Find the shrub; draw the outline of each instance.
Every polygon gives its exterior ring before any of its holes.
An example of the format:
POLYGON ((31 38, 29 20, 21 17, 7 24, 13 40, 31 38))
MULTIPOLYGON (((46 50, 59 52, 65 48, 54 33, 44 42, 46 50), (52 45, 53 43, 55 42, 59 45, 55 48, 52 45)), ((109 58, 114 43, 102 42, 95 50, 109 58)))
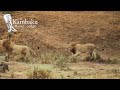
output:
POLYGON ((109 58, 105 61, 108 61, 106 62, 112 64, 116 64, 120 63, 120 61, 117 59, 113 59, 109 58))
POLYGON ((16 61, 28 63, 31 61, 31 57, 27 58, 21 57, 19 58, 17 58, 16 61))
POLYGON ((57 56, 56 64, 57 66, 64 67, 65 66, 66 58, 65 56, 61 55, 58 57, 57 56))
POLYGON ((31 79, 51 79, 52 78, 51 71, 42 69, 37 68, 39 67, 35 68, 34 66, 34 70, 30 73, 28 74, 28 78, 31 79))
POLYGON ((41 54, 41 55, 40 59, 41 57, 41 62, 45 64, 50 64, 61 65, 65 62, 67 61, 67 57, 59 53, 49 53, 48 52, 41 54))

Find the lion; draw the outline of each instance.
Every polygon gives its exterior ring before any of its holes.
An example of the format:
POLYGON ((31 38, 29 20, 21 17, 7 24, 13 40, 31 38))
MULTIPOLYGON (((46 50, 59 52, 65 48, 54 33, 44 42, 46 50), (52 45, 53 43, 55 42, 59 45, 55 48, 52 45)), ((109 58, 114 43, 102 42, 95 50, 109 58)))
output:
POLYGON ((2 53, 6 52, 6 50, 3 46, 3 42, 8 39, 2 39, 4 40, 0 40, 0 53, 2 53))
POLYGON ((98 54, 99 56, 98 49, 98 48, 95 44, 91 43, 81 44, 74 42, 70 43, 67 47, 67 49, 68 47, 73 54, 72 57, 74 58, 79 57, 81 60, 85 60, 89 58, 92 59, 97 59, 98 54))
POLYGON ((8 54, 6 56, 6 60, 11 59, 9 58, 13 59, 18 60, 16 59, 21 59, 28 60, 31 52, 32 52, 27 46, 23 45, 17 45, 13 43, 13 42, 8 40, 4 40, 3 44, 2 45, 5 49, 8 54))
POLYGON ((67 47, 68 48, 69 48, 72 53, 75 54, 79 52, 83 53, 88 52, 92 53, 94 49, 97 49, 96 45, 95 45, 91 43, 84 44, 80 44, 75 42, 70 43, 67 47))

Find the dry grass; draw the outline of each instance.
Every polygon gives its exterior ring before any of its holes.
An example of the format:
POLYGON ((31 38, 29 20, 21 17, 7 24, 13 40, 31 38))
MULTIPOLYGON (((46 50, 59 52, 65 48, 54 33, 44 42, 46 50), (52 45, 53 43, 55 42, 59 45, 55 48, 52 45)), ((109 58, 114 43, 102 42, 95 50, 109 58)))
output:
POLYGON ((8 62, 9 68, 10 66, 10 71, 5 73, 0 73, 1 77, 0 78, 3 79, 7 78, 10 79, 119 79, 120 77, 120 69, 118 64, 112 64, 98 63, 82 61, 80 61, 76 63, 67 63, 65 67, 59 67, 55 65, 51 64, 32 64, 28 63, 14 62, 8 62))
MULTIPOLYGON (((24 17, 22 18, 33 19, 39 21, 39 26, 38 24, 36 28, 29 29, 25 27, 23 28, 16 28, 17 30, 21 32, 20 35, 16 35, 16 43, 24 44, 28 43, 30 47, 34 49, 40 53, 42 49, 42 51, 47 51, 48 49, 47 45, 48 46, 59 48, 63 46, 65 45, 63 44, 69 43, 73 41, 76 41, 82 43, 90 43, 88 42, 94 43, 103 48, 107 50, 102 54, 106 54, 109 53, 109 55, 118 55, 120 50, 119 45, 119 39, 117 39, 119 36, 119 12, 95 12, 81 12, 83 11, 77 12, 63 12, 59 11, 57 12, 51 11, 47 12, 49 11, 42 12, 44 11, 39 11, 31 12, 33 11, 25 12, 24 11, 18 12, 17 11, 12 14, 12 16, 15 18, 19 18, 24 17), (35 48, 39 46, 40 48, 38 51, 37 48, 35 48), (45 44, 46 44, 46 46, 42 45, 45 44), (111 52, 111 50, 113 51, 115 52, 111 52), (100 33, 97 32, 101 31, 100 32, 100 33)), ((1 20, 0 24, 3 26, 1 27, 5 27, 2 17, 1 16, 1 20)), ((1 36, 2 39, 5 36, 1 36)))
MULTIPOLYGON (((38 21, 40 23, 35 27, 37 28, 32 28, 22 27, 24 28, 16 27, 16 29, 20 32, 16 34, 15 34, 13 38, 14 42, 17 44, 27 45, 29 47, 37 53, 37 57, 31 59, 29 63, 26 63, 26 60, 21 59, 22 62, 15 62, 15 64, 10 64, 10 69, 12 73, 0 74, 2 79, 3 78, 27 78, 26 75, 27 70, 31 70, 30 78, 50 78, 50 72, 46 70, 38 70, 36 67, 33 71, 29 68, 34 67, 34 64, 40 62, 40 65, 49 64, 55 66, 55 68, 51 70, 55 73, 53 73, 56 77, 54 78, 120 78, 119 72, 117 68, 115 70, 114 68, 115 66, 119 67, 119 59, 108 58, 111 57, 120 58, 120 38, 119 40, 120 32, 120 13, 118 12, 107 12, 103 11, 97 12, 84 11, 86 12, 81 11, 77 12, 67 11, 64 12, 60 11, 27 11, 29 12, 23 11, 18 11, 10 12, 12 11, 8 11, 6 12, 0 12, 0 37, 1 39, 6 38, 7 34, 6 35, 7 28, 3 19, 2 14, 4 13, 8 13, 12 14, 12 17, 17 19, 22 17, 24 19, 33 19, 38 21), (105 49, 101 54, 105 56, 106 59, 99 59, 99 56, 97 59, 88 57, 87 61, 83 62, 84 61, 79 61, 79 58, 72 59, 72 64, 69 58, 62 53, 58 53, 48 52, 54 50, 52 51, 58 50, 63 47, 67 44, 71 43, 69 42, 78 42, 83 44, 86 43, 93 43, 100 47, 105 49), (110 68, 112 69, 108 72, 109 67, 110 68), (56 69, 58 69, 59 68, 58 72, 56 69), (43 51, 45 52, 47 53, 43 53, 43 51), (67 64, 70 63, 70 65, 67 64)), ((63 52, 66 49, 62 49, 63 52)))
POLYGON ((64 71, 68 71, 71 69, 66 65, 69 61, 69 57, 67 57, 67 56, 57 52, 55 53, 51 53, 53 52, 47 53, 48 52, 41 54, 41 56, 40 60, 42 64, 51 64, 55 66, 55 68, 60 68, 60 70, 64 71))
POLYGON ((46 64, 54 64, 60 66, 58 65, 63 65, 64 63, 65 62, 66 62, 68 58, 66 58, 68 57, 60 53, 56 52, 57 53, 51 52, 44 52, 46 53, 42 53, 40 59, 41 63, 46 64))
POLYGON ((51 72, 51 71, 38 68, 37 66, 37 68, 35 67, 33 71, 28 74, 28 79, 52 79, 51 72))
POLYGON ((102 59, 98 59, 94 62, 102 63, 111 64, 120 64, 120 60, 119 59, 115 59, 111 58, 106 59, 100 58, 102 59))

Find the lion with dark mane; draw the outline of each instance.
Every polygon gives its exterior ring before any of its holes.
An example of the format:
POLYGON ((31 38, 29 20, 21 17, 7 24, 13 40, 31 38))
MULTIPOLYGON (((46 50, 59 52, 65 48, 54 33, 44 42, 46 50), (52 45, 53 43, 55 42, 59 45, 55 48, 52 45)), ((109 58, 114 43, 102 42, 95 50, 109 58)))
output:
POLYGON ((94 44, 90 43, 82 44, 74 42, 70 43, 67 47, 67 49, 68 47, 73 54, 73 56, 75 59, 78 55, 80 59, 80 60, 84 60, 88 58, 89 56, 89 58, 93 58, 96 59, 99 54, 98 53, 98 47, 94 44))

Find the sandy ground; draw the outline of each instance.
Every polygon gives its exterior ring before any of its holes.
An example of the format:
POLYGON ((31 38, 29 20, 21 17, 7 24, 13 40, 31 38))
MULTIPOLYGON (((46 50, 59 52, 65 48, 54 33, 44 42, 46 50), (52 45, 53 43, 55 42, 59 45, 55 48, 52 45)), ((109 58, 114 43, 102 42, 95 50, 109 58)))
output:
POLYGON ((51 64, 28 64, 20 62, 11 62, 13 61, 8 62, 8 63, 10 71, 5 73, 0 73, 0 78, 3 79, 28 79, 28 75, 30 71, 32 71, 34 67, 45 68, 43 69, 50 70, 52 74, 52 78, 55 79, 63 79, 61 78, 66 79, 120 79, 120 65, 116 64, 107 64, 97 63, 82 61, 75 63, 67 63, 66 67, 63 68, 57 67, 51 64))

